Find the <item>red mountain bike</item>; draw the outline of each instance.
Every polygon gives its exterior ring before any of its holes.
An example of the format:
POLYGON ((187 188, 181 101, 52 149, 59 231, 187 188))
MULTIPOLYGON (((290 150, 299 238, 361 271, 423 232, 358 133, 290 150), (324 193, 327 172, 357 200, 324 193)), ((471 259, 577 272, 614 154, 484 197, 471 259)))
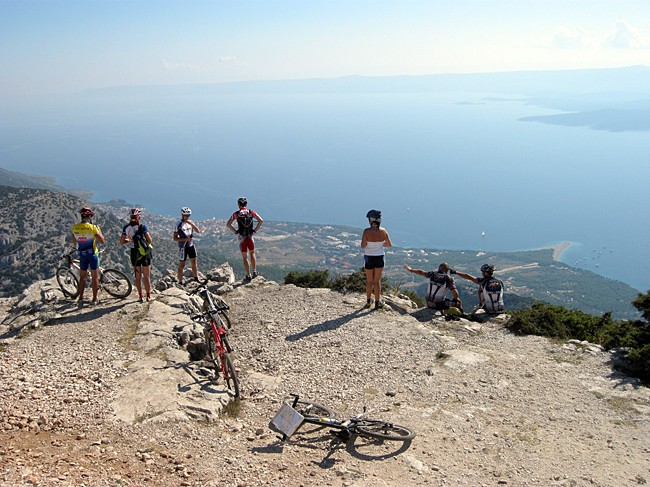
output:
POLYGON ((233 364, 230 355, 232 348, 229 343, 227 335, 226 323, 230 326, 230 320, 227 316, 227 322, 222 318, 222 314, 226 314, 227 307, 221 310, 215 304, 211 294, 205 285, 207 282, 200 283, 196 289, 189 293, 191 295, 199 294, 204 301, 204 312, 191 315, 191 319, 202 323, 204 327, 204 335, 208 357, 214 367, 216 377, 220 371, 227 387, 231 392, 235 398, 239 398, 240 394, 239 381, 233 364))

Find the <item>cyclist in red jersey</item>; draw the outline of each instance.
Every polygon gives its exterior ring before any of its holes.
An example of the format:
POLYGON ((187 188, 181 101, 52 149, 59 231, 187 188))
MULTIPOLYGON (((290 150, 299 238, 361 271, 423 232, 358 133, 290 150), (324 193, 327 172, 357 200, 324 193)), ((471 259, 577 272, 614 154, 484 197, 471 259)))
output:
POLYGON ((244 281, 247 282, 258 276, 256 268, 255 243, 252 235, 257 232, 263 223, 261 216, 254 211, 247 208, 247 199, 243 197, 238 199, 238 210, 234 212, 228 221, 227 226, 229 230, 238 236, 240 249, 246 274, 244 281), (237 229, 234 228, 233 223, 237 220, 237 229), (250 265, 247 257, 250 256, 250 265))

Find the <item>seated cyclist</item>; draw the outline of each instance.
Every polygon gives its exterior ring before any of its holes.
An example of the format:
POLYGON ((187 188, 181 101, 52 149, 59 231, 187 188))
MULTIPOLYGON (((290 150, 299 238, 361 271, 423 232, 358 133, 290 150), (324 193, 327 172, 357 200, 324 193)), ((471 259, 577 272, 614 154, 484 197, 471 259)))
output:
POLYGON ((447 263, 441 263, 436 271, 425 271, 421 269, 414 269, 407 265, 404 265, 404 269, 412 273, 428 278, 429 282, 426 299, 428 308, 441 311, 445 315, 449 309, 453 307, 457 308, 462 314, 462 304, 453 278, 448 273, 450 269, 447 263), (452 298, 447 297, 450 292, 452 298))

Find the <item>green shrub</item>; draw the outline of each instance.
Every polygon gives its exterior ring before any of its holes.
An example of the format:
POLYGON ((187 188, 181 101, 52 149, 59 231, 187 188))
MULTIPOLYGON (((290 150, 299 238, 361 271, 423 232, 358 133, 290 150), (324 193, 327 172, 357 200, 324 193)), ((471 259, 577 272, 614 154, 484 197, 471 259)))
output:
POLYGON ((286 275, 284 281, 285 284, 293 284, 299 287, 308 288, 326 288, 330 287, 329 274, 329 270, 314 270, 310 271, 293 271, 286 275))
POLYGON ((509 324, 509 328, 517 334, 531 334, 563 339, 575 338, 581 340, 593 340, 601 319, 577 310, 570 310, 560 306, 550 305, 539 301, 526 310, 512 312, 513 317, 509 324))
MULTIPOLYGON (((513 317, 508 326, 513 332, 520 334, 529 334, 552 337, 562 339, 574 339, 585 340, 602 345, 605 349, 626 348, 628 351, 627 358, 630 364, 624 368, 626 372, 636 376, 646 382, 650 382, 650 322, 639 320, 625 320, 617 321, 612 319, 611 313, 606 313, 600 318, 575 310, 570 310, 560 306, 555 306, 539 302, 525 310, 513 312, 513 317)), ((645 295, 641 294, 632 302, 646 320, 650 317, 650 290, 645 295)))

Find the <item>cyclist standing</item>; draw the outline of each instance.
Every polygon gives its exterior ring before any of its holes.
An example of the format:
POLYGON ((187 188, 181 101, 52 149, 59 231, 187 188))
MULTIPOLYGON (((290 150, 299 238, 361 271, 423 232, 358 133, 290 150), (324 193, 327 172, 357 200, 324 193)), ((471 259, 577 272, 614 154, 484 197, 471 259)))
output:
POLYGON ((238 235, 240 249, 246 274, 244 282, 248 282, 258 276, 256 265, 255 246, 253 236, 261 226, 263 222, 261 216, 254 211, 247 208, 247 199, 241 196, 238 200, 238 210, 234 212, 228 221, 227 226, 229 230, 238 235), (236 230, 232 224, 237 221, 238 227, 236 230), (248 255, 250 255, 250 264, 249 266, 248 255))
POLYGON ((371 226, 363 231, 361 244, 361 248, 364 249, 364 264, 366 275, 366 291, 367 299, 366 308, 371 308, 371 297, 374 292, 375 298, 375 309, 379 309, 383 307, 383 303, 380 298, 381 296, 381 277, 384 266, 385 247, 391 247, 392 245, 388 232, 381 226, 381 211, 372 209, 366 215, 371 226))
POLYGON ((143 302, 142 280, 144 282, 147 302, 151 299, 151 285, 150 276, 151 254, 150 245, 152 242, 152 238, 146 225, 140 222, 142 210, 138 208, 132 208, 130 212, 130 220, 128 224, 124 226, 120 240, 120 245, 131 243, 130 256, 131 264, 134 270, 136 288, 137 288, 139 296, 139 301, 143 302), (141 252, 140 247, 150 249, 145 253, 141 252))
POLYGON ((99 285, 98 271, 99 265, 99 260, 97 242, 103 244, 105 240, 100 228, 92 223, 92 218, 95 214, 89 207, 85 207, 80 210, 81 223, 76 223, 72 228, 72 239, 73 245, 77 245, 79 257, 80 275, 78 293, 78 300, 79 304, 83 304, 83 296, 85 288, 87 272, 90 267, 91 273, 91 282, 93 294, 92 304, 96 304, 99 285))
POLYGON ((196 250, 193 241, 193 232, 202 233, 198 227, 190 218, 192 211, 188 206, 181 209, 181 219, 176 225, 173 235, 173 240, 177 242, 179 247, 179 264, 177 274, 178 283, 182 285, 184 265, 189 257, 191 263, 192 273, 195 279, 198 279, 197 256, 196 250))

